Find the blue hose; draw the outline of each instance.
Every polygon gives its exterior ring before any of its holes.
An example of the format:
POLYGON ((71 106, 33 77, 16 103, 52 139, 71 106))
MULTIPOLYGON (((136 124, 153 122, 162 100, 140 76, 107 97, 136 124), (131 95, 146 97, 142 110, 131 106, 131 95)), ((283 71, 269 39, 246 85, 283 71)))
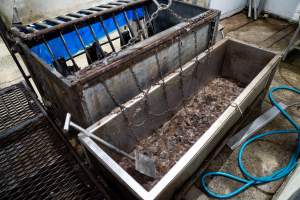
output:
POLYGON ((296 167, 298 158, 300 153, 300 126, 281 106, 277 103, 273 97, 273 93, 280 90, 286 90, 291 91, 295 93, 300 94, 300 90, 287 86, 281 86, 275 87, 270 89, 268 96, 272 104, 278 109, 285 119, 287 119, 295 129, 285 130, 275 130, 256 135, 251 138, 244 143, 242 145, 239 152, 237 160, 240 171, 242 172, 245 178, 241 178, 228 173, 222 172, 209 172, 202 174, 200 178, 200 182, 205 192, 210 196, 214 198, 221 199, 225 199, 230 198, 242 192, 251 186, 258 185, 278 180, 286 176, 296 167), (243 155, 246 148, 250 144, 256 140, 268 136, 278 134, 289 134, 291 133, 297 133, 298 135, 297 145, 296 149, 292 155, 288 164, 284 167, 276 171, 271 175, 260 177, 256 177, 250 174, 246 169, 243 162, 243 155), (211 191, 209 187, 206 182, 206 177, 210 177, 215 176, 222 176, 226 178, 245 184, 233 191, 227 194, 221 194, 211 191))

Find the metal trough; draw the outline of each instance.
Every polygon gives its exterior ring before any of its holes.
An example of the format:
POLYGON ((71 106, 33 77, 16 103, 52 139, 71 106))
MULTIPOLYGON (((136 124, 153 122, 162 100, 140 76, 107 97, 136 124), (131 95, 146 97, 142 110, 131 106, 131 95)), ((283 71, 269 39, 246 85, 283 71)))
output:
POLYGON ((27 25, 16 25, 8 30, 12 34, 7 36, 8 44, 17 41, 18 51, 21 55, 33 78, 48 110, 62 123, 65 112, 70 112, 75 120, 82 125, 88 126, 105 116, 113 109, 128 101, 151 83, 157 81, 159 77, 169 73, 181 66, 206 49, 215 42, 216 33, 219 19, 219 11, 203 8, 178 1, 174 1, 170 9, 159 13, 157 17, 145 28, 146 23, 157 8, 151 0, 118 0, 105 4, 34 23, 27 25), (157 70, 157 62, 160 66, 160 71, 157 70))
POLYGON ((153 134, 153 131, 161 127, 166 122, 171 119, 181 106, 176 107, 175 105, 182 105, 183 100, 192 96, 216 77, 223 77, 233 79, 246 86, 240 94, 211 125, 208 130, 204 133, 176 163, 159 181, 153 188, 148 191, 133 177, 127 172, 113 159, 114 155, 110 151, 99 146, 96 142, 80 133, 79 140, 88 151, 93 164, 101 166, 112 175, 113 179, 122 185, 134 196, 140 199, 167 199, 171 198, 175 190, 179 188, 197 169, 206 157, 216 145, 243 115, 259 95, 261 95, 267 90, 272 79, 277 65, 280 60, 280 56, 272 52, 231 39, 224 39, 213 46, 211 50, 205 52, 200 54, 195 58, 188 62, 181 68, 165 76, 159 83, 155 84, 124 104, 122 109, 116 108, 109 114, 98 121, 88 128, 89 131, 128 152, 130 152, 134 149, 137 142, 153 134), (168 104, 165 103, 165 96, 168 96, 168 104), (167 112, 171 106, 173 112, 167 112), (156 115, 152 113, 161 113, 156 115))

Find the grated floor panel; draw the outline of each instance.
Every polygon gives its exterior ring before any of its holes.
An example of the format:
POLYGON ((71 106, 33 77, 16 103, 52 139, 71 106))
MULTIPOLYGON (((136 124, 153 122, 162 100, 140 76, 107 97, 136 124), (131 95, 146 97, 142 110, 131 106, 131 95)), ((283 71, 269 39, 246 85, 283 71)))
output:
POLYGON ((13 127, 27 120, 35 117, 39 114, 42 114, 35 102, 33 98, 22 83, 21 83, 2 89, 0 92, 0 133, 3 131, 13 127))
MULTIPOLYGON (((85 172, 63 141, 59 134, 49 121, 47 117, 43 115, 37 121, 31 122, 24 127, 17 130, 5 137, 0 138, 0 199, 6 200, 31 199, 107 199, 107 196, 95 186, 94 182, 90 180, 85 172)), ((38 106, 22 84, 18 84, 0 91, 1 101, 0 100, 1 116, 1 131, 5 128, 11 128, 18 124, 34 117, 38 114, 42 113, 38 106)))

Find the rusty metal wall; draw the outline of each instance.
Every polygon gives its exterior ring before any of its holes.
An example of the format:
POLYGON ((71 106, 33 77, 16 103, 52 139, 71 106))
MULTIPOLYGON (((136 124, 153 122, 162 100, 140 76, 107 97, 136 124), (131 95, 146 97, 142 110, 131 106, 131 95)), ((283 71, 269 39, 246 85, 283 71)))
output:
MULTIPOLYGON (((151 84, 160 79, 160 72, 157 64, 161 65, 162 71, 169 72, 176 70, 179 66, 179 56, 181 56, 181 64, 188 62, 193 56, 205 50, 208 45, 209 29, 209 25, 204 25, 203 27, 192 31, 181 38, 181 41, 177 41, 169 46, 164 48, 131 66, 130 67, 106 80, 105 83, 118 102, 123 103, 135 96, 140 92, 138 85, 143 89, 147 88, 151 84), (178 45, 181 45, 181 55, 179 55, 179 50, 178 45), (195 42, 199 42, 196 50, 195 48, 195 42)), ((87 112, 91 118, 91 121, 94 122, 107 114, 116 106, 105 87, 104 88, 103 83, 100 82, 94 85, 91 85, 83 90, 83 98, 86 105, 87 112)), ((158 38, 153 38, 153 41, 158 38)))
POLYGON ((76 76, 68 77, 64 77, 51 68, 50 66, 45 64, 34 54, 30 50, 24 43, 20 43, 19 50, 24 61, 27 65, 32 76, 35 81, 47 108, 54 117, 58 119, 58 123, 63 123, 65 112, 71 112, 74 120, 84 126, 88 126, 107 114, 114 108, 125 102, 137 94, 141 88, 147 87, 150 81, 158 81, 159 75, 157 71, 156 55, 164 73, 169 73, 179 66, 179 58, 182 65, 190 60, 193 56, 207 49, 215 40, 220 13, 214 10, 210 10, 187 4, 175 1, 173 6, 184 16, 195 15, 190 22, 182 22, 126 49, 121 51, 118 56, 107 63, 102 61, 97 62, 82 70, 76 76), (181 48, 181 56, 178 57, 178 48, 181 48), (133 78, 133 71, 137 79, 133 78), (112 96, 116 97, 114 102, 112 96), (108 86, 109 90, 105 87, 108 86))

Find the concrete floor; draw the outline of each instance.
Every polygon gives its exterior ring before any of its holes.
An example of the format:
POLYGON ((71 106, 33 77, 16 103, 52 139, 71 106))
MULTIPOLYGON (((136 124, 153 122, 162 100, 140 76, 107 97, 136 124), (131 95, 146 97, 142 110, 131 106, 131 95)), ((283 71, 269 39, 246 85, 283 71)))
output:
MULTIPOLYGON (((291 25, 285 21, 270 18, 253 21, 247 18, 243 12, 232 17, 225 19, 221 23, 225 28, 225 33, 227 37, 231 37, 276 51, 281 52, 286 48, 296 26, 291 25)), ((253 144, 246 152, 245 156, 245 160, 247 168, 256 175, 264 175, 269 174, 275 169, 286 164, 293 149, 296 137, 293 134, 285 137, 278 136, 265 139, 253 144)), ((282 85, 283 84, 292 85, 300 88, 300 52, 292 52, 287 61, 281 63, 272 83, 272 86, 282 85)), ((22 77, 4 45, 0 39, 0 88, 2 88, 20 81, 22 77)), ((236 159, 237 151, 232 151, 226 146, 221 152, 210 164, 207 171, 225 171, 230 172, 236 175, 241 175, 237 167, 236 159)), ((256 188, 253 187, 232 199, 270 199, 281 185, 283 180, 260 186, 256 188)), ((198 180, 194 177, 190 183, 176 196, 180 199, 193 200, 200 200, 209 198, 199 190, 198 180)), ((221 178, 213 178, 209 184, 215 191, 222 192, 227 192, 240 185, 221 178)), ((265 130, 285 129, 291 126, 288 123, 280 118, 276 118, 273 122, 266 127, 265 130)), ((279 100, 287 103, 291 102, 300 101, 299 97, 289 93, 282 92, 277 94, 279 100)), ((292 115, 300 124, 300 111, 293 108, 292 115)), ((270 108, 267 98, 262 106, 264 110, 270 108)))
POLYGON ((9 52, 6 47, 1 38, 0 39, 0 88, 3 88, 21 81, 22 80, 23 80, 22 76, 12 58, 9 53, 9 52))
MULTIPOLYGON (((285 21, 270 18, 262 19, 255 21, 248 19, 244 13, 241 13, 226 19, 221 22, 224 27, 224 31, 227 37, 231 37, 275 51, 282 52, 287 46, 296 26, 292 25, 285 21)), ((252 144, 246 150, 244 157, 245 166, 253 175, 260 176, 270 175, 275 170, 286 165, 295 146, 296 142, 296 135, 291 134, 284 137, 280 136, 273 136, 263 139, 252 144)), ((286 85, 291 85, 300 89, 300 52, 293 51, 289 56, 285 62, 280 63, 279 68, 276 73, 271 86, 286 85)), ((221 151, 210 163, 206 171, 217 171, 228 172, 243 177, 238 167, 236 159, 239 149, 232 151, 226 145, 221 151)), ((275 182, 250 188, 232 199, 253 199, 262 200, 271 199, 285 179, 275 182)), ((194 176, 178 196, 178 199, 195 200, 201 200, 210 199, 201 191, 198 178, 194 176)), ((214 177, 209 182, 209 186, 216 192, 223 193, 227 193, 242 185, 221 177, 214 177)), ((291 128, 291 125, 281 117, 277 117, 261 131, 285 129, 291 128)), ((299 94, 298 96, 289 92, 280 92, 276 94, 278 100, 288 104, 292 102, 300 102, 299 94)), ((288 109, 294 119, 300 123, 300 107, 288 109)), ((268 99, 266 98, 262 106, 263 111, 271 107, 268 99)))

